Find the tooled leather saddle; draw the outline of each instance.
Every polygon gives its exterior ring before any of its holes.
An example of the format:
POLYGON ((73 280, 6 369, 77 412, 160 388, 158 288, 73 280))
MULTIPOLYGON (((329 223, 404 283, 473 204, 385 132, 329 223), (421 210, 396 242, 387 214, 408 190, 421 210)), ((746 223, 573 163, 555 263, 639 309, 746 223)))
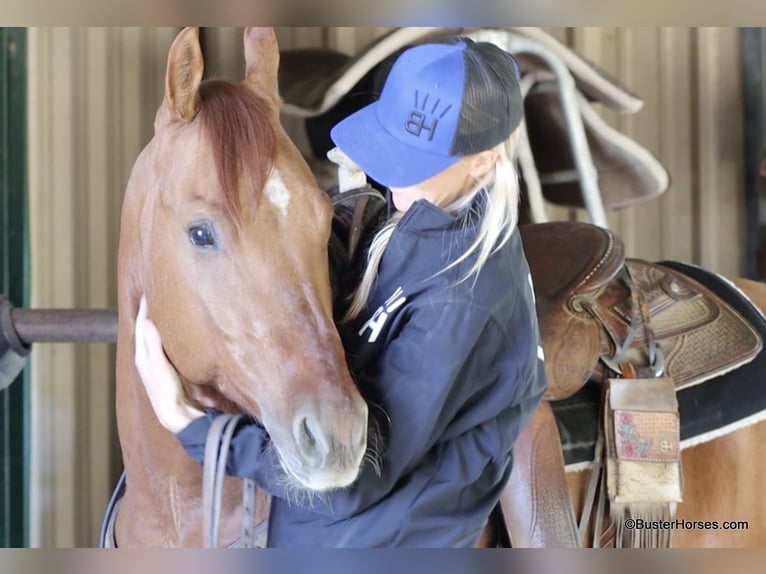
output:
POLYGON ((599 382, 624 374, 638 378, 671 377, 677 390, 693 386, 750 362, 762 350, 761 336, 740 314, 701 284, 667 266, 625 257, 622 241, 610 231, 587 223, 556 222, 521 226, 521 233, 535 288, 537 308, 549 387, 544 401, 518 439, 514 451, 514 470, 500 502, 508 534, 514 546, 578 547, 581 539, 566 483, 561 445, 550 402, 571 396, 589 380, 599 382))
POLYGON ((534 283, 549 386, 546 398, 555 400, 569 396, 589 380, 601 381, 620 372, 620 363, 630 363, 640 375, 657 376, 664 373, 672 377, 678 389, 697 384, 747 363, 759 352, 762 344, 758 333, 731 307, 698 282, 668 267, 638 259, 625 258, 623 242, 608 230, 585 223, 555 222, 520 227, 534 283))

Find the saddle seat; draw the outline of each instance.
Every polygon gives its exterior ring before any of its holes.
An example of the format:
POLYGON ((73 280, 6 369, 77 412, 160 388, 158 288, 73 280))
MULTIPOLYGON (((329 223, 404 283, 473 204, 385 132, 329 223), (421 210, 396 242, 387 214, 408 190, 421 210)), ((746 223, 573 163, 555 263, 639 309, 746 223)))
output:
POLYGON ((573 222, 553 222, 519 226, 534 285, 543 348, 546 360, 546 372, 548 379, 548 390, 545 398, 549 400, 563 399, 577 391, 587 380, 596 367, 602 346, 600 328, 596 321, 583 319, 578 303, 581 298, 592 296, 615 278, 625 262, 624 243, 607 229, 585 223, 573 222))

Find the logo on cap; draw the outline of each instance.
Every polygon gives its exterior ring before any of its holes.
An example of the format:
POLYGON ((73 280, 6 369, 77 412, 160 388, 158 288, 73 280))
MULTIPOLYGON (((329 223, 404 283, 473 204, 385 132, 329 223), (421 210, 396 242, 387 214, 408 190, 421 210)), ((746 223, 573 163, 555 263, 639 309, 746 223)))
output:
POLYGON ((419 105, 419 92, 416 90, 414 95, 415 101, 414 109, 410 111, 404 126, 407 132, 419 138, 425 134, 429 142, 432 141, 440 119, 442 119, 453 105, 449 104, 441 110, 438 108, 441 101, 438 97, 429 112, 425 111, 430 96, 427 92, 419 105))

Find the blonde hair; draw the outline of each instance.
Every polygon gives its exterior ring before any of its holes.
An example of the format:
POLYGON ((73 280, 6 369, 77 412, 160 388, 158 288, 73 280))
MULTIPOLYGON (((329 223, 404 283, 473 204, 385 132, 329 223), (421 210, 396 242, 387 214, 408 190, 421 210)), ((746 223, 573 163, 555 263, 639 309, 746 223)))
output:
MULTIPOLYGON (((493 148, 499 156, 493 169, 477 181, 470 191, 451 203, 441 207, 450 214, 458 214, 470 207, 479 194, 484 194, 485 199, 480 223, 476 237, 468 248, 440 272, 443 272, 457 265, 476 253, 476 259, 458 283, 478 274, 488 259, 509 240, 518 223, 519 185, 515 159, 520 133, 518 127, 506 140, 493 148)), ((404 213, 396 212, 375 235, 368 249, 366 266, 359 284, 351 296, 350 304, 344 320, 349 320, 358 316, 366 305, 378 274, 378 269, 384 253, 393 232, 404 213)))

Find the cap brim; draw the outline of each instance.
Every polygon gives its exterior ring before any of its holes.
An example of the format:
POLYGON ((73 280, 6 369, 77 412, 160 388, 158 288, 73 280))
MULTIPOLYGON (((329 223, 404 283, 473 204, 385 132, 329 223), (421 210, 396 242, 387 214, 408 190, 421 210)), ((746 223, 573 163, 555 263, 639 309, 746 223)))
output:
POLYGON ((461 156, 448 156, 426 152, 404 144, 390 133, 377 119, 376 102, 350 115, 332 128, 330 136, 334 143, 357 165, 370 177, 386 187, 405 187, 417 184, 430 178, 459 161, 461 156))

